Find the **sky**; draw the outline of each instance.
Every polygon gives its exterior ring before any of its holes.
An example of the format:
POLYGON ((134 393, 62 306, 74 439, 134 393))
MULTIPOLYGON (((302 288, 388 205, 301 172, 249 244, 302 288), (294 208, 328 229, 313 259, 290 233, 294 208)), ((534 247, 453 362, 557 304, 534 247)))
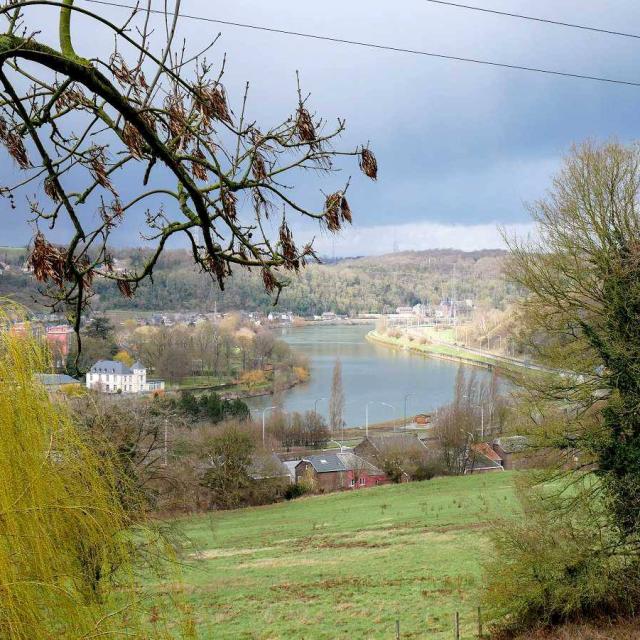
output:
MULTIPOLYGON (((268 33, 183 19, 179 31, 193 52, 221 31, 222 35, 208 57, 214 63, 226 55, 225 85, 233 108, 238 109, 245 81, 250 83, 249 112, 259 123, 276 124, 295 108, 297 69, 314 111, 328 118, 345 117, 348 127, 340 142, 347 148, 368 141, 377 155, 380 171, 375 184, 359 174, 355 163, 346 163, 341 175, 328 177, 322 185, 303 178, 296 191, 302 200, 320 201, 320 190, 331 193, 353 174, 349 195, 355 225, 335 239, 319 232, 316 226, 294 219, 292 226, 300 239, 316 238, 316 246, 322 254, 353 255, 386 253, 394 250, 454 247, 469 250, 502 246, 499 226, 524 234, 532 230, 526 205, 543 196, 569 147, 586 139, 631 141, 639 136, 640 88, 549 76, 268 33)), ((212 18, 453 55, 640 82, 640 40, 588 32, 459 9, 420 0, 323 0, 322 4, 288 0, 239 0, 229 3, 182 0, 182 12, 212 18)), ((466 4, 640 34, 640 3, 630 0, 535 0, 467 0, 466 4)), ((0 245, 25 244, 34 232, 23 205, 13 212, 6 201, 0 201, 0 245)), ((79 54, 111 44, 110 34, 76 19, 73 41, 79 54)), ((138 245, 143 213, 132 215, 115 238, 123 246, 138 245)), ((53 37, 56 19, 41 7, 32 22, 45 39, 53 37)), ((104 17, 121 18, 123 11, 77 1, 78 6, 96 8, 104 17)), ((9 160, 2 158, 0 168, 5 176, 14 173, 9 160)), ((53 236, 64 240, 64 225, 53 236)))

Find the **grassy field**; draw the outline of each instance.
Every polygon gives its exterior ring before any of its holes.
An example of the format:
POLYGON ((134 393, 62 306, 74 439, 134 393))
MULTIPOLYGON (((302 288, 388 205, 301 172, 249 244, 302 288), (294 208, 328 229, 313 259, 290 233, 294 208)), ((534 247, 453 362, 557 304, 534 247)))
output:
POLYGON ((196 517, 179 521, 192 546, 184 572, 188 596, 197 614, 201 637, 267 640, 284 639, 395 638, 395 619, 401 620, 401 638, 452 639, 452 613, 461 612, 462 639, 475 637, 475 613, 482 584, 481 561, 491 558, 486 529, 495 515, 514 512, 513 475, 507 472, 389 486, 302 499, 293 502, 196 517))

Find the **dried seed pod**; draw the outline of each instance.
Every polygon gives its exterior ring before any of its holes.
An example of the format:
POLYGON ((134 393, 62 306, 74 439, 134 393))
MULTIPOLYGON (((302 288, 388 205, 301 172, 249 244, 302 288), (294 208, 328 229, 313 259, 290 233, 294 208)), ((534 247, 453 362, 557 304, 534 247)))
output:
POLYGON ((253 158, 252 165, 252 172, 254 177, 256 181, 263 181, 267 179, 267 173, 265 164, 264 159, 260 153, 256 151, 253 158))
POLYGON ((281 246, 281 253, 285 263, 285 268, 292 270, 298 270, 300 265, 297 253, 297 249, 293 240, 293 235, 286 222, 283 222, 279 231, 279 235, 281 246))
POLYGON ((341 201, 343 196, 342 196, 341 192, 336 192, 326 197, 324 209, 324 216, 325 222, 329 231, 334 232, 338 231, 341 227, 340 210, 341 201))
POLYGON ((230 111, 228 107, 225 89, 220 83, 215 84, 195 87, 194 92, 195 93, 194 108, 202 114, 204 121, 207 126, 212 118, 232 125, 232 120, 230 111))
POLYGON ((350 224, 352 223, 352 214, 347 200, 344 194, 341 199, 340 210, 342 220, 350 224))
POLYGON ((211 115, 218 120, 232 124, 231 115, 228 108, 226 93, 224 87, 217 83, 215 86, 211 87, 207 93, 211 115))
POLYGON ((40 282, 45 282, 51 279, 58 287, 62 287, 64 280, 67 279, 66 258, 66 253, 48 242, 42 233, 38 232, 35 237, 33 249, 28 259, 27 263, 28 267, 32 269, 35 277, 40 282))
POLYGON ((221 289, 224 290, 224 280, 229 273, 228 264, 217 254, 212 254, 208 253, 205 259, 204 266, 207 271, 214 274, 221 289))
POLYGON ((373 153, 367 148, 363 148, 361 152, 359 162, 360 168, 365 175, 374 180, 378 179, 377 178, 377 174, 378 170, 377 161, 373 153))
POLYGON ((104 151, 98 148, 94 148, 91 153, 91 156, 89 162, 90 171, 95 181, 101 186, 110 190, 112 190, 112 185, 109 179, 106 167, 106 157, 104 151))
POLYGON ((129 149, 133 157, 139 160, 143 158, 143 152, 144 142, 140 133, 136 127, 129 122, 126 122, 122 134, 123 140, 129 149))
POLYGON ((55 103, 56 112, 59 113, 65 109, 71 109, 86 105, 89 102, 80 89, 72 88, 67 88, 58 98, 55 103))
MULTIPOLYGON (((191 166, 193 174, 196 178, 202 181, 206 181, 208 177, 207 171, 204 165, 200 162, 196 161, 192 161, 191 166)), ((206 159, 204 154, 199 147, 195 147, 197 148, 192 152, 192 156, 197 159, 203 161, 206 159)))
POLYGON ((170 135, 178 141, 178 145, 183 148, 188 145, 193 136, 187 125, 187 114, 185 109, 183 96, 179 93, 175 92, 166 97, 164 103, 165 110, 168 116, 168 127, 170 135))
POLYGON ((301 105, 297 110, 296 125, 296 131, 299 137, 302 141, 311 143, 316 140, 316 133, 314 124, 310 115, 304 106, 301 105))
POLYGON ((264 267, 262 270, 262 278, 265 289, 267 293, 272 293, 278 286, 278 282, 268 267, 264 267))
POLYGON ((235 219, 237 216, 237 212, 236 208, 237 202, 237 198, 233 192, 228 191, 224 190, 221 196, 222 206, 225 213, 230 219, 235 219))
POLYGON ((117 286, 122 296, 126 298, 130 299, 134 296, 134 291, 131 283, 127 280, 123 280, 117 279, 117 286))
POLYGON ((20 168, 25 169, 31 166, 23 141, 13 128, 9 128, 4 118, 0 117, 0 140, 3 142, 9 153, 14 159, 20 168))
POLYGON ((45 193, 49 198, 55 202, 60 202, 60 195, 55 180, 50 176, 44 180, 43 189, 45 193))
POLYGON ((120 53, 114 52, 110 58, 108 66, 118 82, 123 86, 132 85, 135 83, 135 73, 129 69, 120 53))
POLYGON ((310 242, 305 245, 303 249, 300 257, 302 266, 305 266, 308 262, 312 260, 315 262, 319 262, 319 259, 315 251, 311 242, 310 242))

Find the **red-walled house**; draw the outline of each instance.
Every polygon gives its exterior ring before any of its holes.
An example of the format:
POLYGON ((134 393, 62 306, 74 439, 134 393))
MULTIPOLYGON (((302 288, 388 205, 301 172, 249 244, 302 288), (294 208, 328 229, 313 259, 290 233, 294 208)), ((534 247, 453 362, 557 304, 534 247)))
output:
POLYGON ((11 326, 10 332, 14 335, 22 336, 31 335, 37 338, 44 338, 49 346, 53 360, 54 367, 59 368, 64 368, 70 348, 70 342, 73 331, 72 327, 68 325, 57 325, 44 327, 40 324, 19 322, 11 326))
POLYGON ((322 492, 328 492, 369 487, 388 483, 389 479, 384 472, 360 457, 351 452, 343 452, 337 453, 328 452, 303 458, 295 468, 295 478, 297 483, 310 469, 317 484, 318 490, 322 492))

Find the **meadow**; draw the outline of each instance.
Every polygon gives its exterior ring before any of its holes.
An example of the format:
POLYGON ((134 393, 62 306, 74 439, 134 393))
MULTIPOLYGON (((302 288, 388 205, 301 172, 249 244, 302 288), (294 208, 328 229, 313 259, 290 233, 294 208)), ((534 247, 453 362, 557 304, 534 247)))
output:
POLYGON ((499 559, 493 560, 487 529, 495 518, 516 511, 512 473, 503 472, 388 486, 296 500, 292 502, 186 518, 177 522, 190 548, 185 552, 184 577, 186 595, 196 613, 200 638, 266 640, 286 639, 395 638, 396 620, 400 620, 401 638, 452 639, 454 611, 461 612, 461 639, 477 637, 476 613, 480 600, 483 562, 493 562, 499 572, 499 559))

